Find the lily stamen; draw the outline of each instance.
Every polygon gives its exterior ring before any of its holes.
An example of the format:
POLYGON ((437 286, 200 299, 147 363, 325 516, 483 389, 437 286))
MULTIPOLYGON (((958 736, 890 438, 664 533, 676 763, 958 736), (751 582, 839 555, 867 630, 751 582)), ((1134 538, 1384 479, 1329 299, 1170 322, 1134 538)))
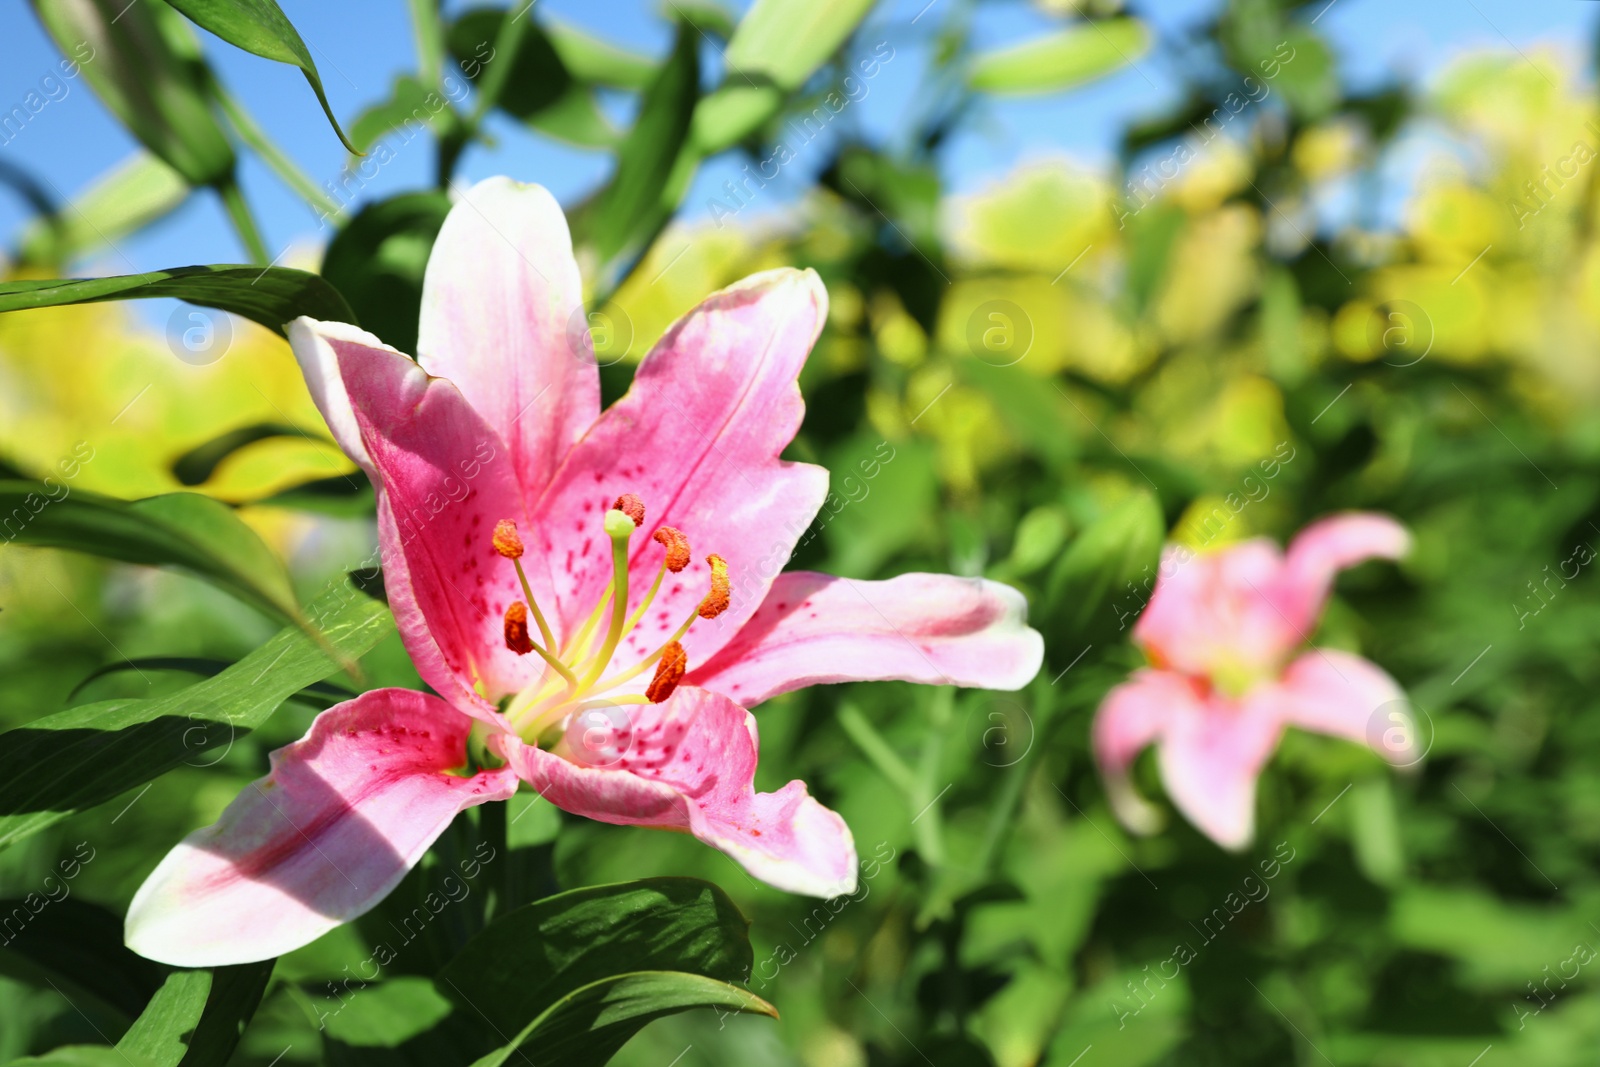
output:
POLYGON ((520 561, 524 548, 515 523, 508 519, 502 519, 497 523, 492 536, 493 545, 498 553, 513 562, 527 604, 532 613, 546 648, 555 648, 553 634, 537 604, 520 561))

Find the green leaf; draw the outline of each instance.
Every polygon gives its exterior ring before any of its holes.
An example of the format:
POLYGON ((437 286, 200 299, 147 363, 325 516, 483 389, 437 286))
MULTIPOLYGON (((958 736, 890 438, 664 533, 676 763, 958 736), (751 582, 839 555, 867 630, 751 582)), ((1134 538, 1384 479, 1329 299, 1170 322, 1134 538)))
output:
POLYGON ((776 115, 788 95, 798 90, 839 49, 873 6, 870 0, 757 0, 736 27, 725 53, 727 73, 721 86, 700 103, 693 120, 693 143, 703 155, 715 154, 743 140, 776 115))
POLYGON ((234 151, 211 109, 208 86, 211 80, 197 41, 184 19, 159 2, 130 4, 123 0, 83 0, 73 3, 32 0, 34 12, 70 63, 75 64, 102 101, 142 144, 195 186, 220 184, 233 175, 236 161, 234 151))
POLYGON ((681 195, 672 176, 687 137, 699 91, 698 35, 691 27, 680 23, 673 51, 644 94, 644 102, 635 124, 619 147, 615 175, 581 216, 587 238, 607 267, 642 252, 666 224, 681 195))
POLYGON ((298 628, 286 628, 230 668, 177 694, 142 700, 112 700, 58 712, 0 735, 0 848, 151 780, 184 762, 206 767, 223 757, 235 737, 263 724, 285 699, 340 670, 339 658, 352 659, 365 653, 394 628, 388 608, 359 591, 352 583, 340 583, 318 598, 307 612, 329 651, 298 628))
POLYGON ((586 33, 571 25, 550 21, 539 27, 547 37, 556 55, 572 78, 584 83, 622 89, 637 90, 647 87, 656 69, 656 63, 647 56, 625 50, 586 33))
POLYGON ((968 76, 973 89, 999 94, 1056 92, 1087 83, 1136 61, 1150 48, 1151 36, 1147 27, 1135 18, 1117 18, 1085 22, 1015 45, 976 55, 968 76))
POLYGON ((199 485, 208 480, 223 461, 236 452, 259 441, 283 437, 321 441, 333 444, 325 435, 314 433, 291 425, 272 423, 259 423, 226 432, 184 453, 171 463, 172 472, 181 484, 190 486, 199 485))
POLYGON ((415 353, 424 272, 431 249, 451 205, 445 194, 435 191, 405 194, 366 205, 331 241, 325 253, 321 274, 347 297, 363 325, 381 339, 402 352, 415 353))
POLYGON ((227 1062, 260 1001, 276 961, 270 961, 206 970, 174 971, 115 1048, 158 1067, 220 1067, 227 1062))
MULTIPOLYGON (((99 1002, 124 1017, 124 1025, 137 1017, 163 982, 163 968, 124 947, 122 916, 72 895, 53 901, 36 892, 33 896, 0 901, 0 927, 5 933, 4 951, 0 951, 0 973, 45 990, 53 988, 79 1003, 99 1002)), ((50 874, 69 889, 86 865, 98 858, 98 850, 87 841, 74 843, 69 839, 50 874)))
MULTIPOLYGON (((474 1018, 489 1022, 492 1032, 521 1035, 501 1052, 505 1053, 550 1024, 550 1035, 569 1035, 586 1026, 596 1055, 622 1031, 606 1029, 614 1023, 630 1034, 656 1015, 702 1004, 727 1004, 738 997, 764 1011, 764 1003, 744 990, 723 984, 743 980, 753 963, 746 921, 719 887, 693 879, 659 878, 570 891, 521 907, 495 920, 437 974, 438 989, 474 1018), (682 971, 663 980, 613 988, 610 984, 641 971, 682 971), (607 988, 582 993, 597 982, 607 988)), ((605 1054, 597 1057, 577 1062, 604 1062, 605 1054)))
POLYGON ((63 1046, 37 1057, 26 1057, 10 1061, 7 1067, 157 1067, 154 1063, 141 1057, 133 1056, 107 1045, 63 1046))
MULTIPOLYGON (((182 671, 210 678, 231 666, 228 661, 197 657, 145 656, 121 660, 106 664, 92 671, 77 683, 67 697, 70 701, 94 681, 112 674, 128 671, 182 671)), ((353 699, 359 695, 354 691, 326 681, 310 684, 292 697, 324 709, 342 701, 353 699)))
MULTIPOLYGON (((427 124, 434 116, 434 109, 429 107, 430 99, 443 101, 435 91, 430 89, 414 76, 407 74, 395 78, 389 98, 363 110, 351 124, 350 138, 360 153, 367 153, 387 133, 414 123, 419 126, 427 124)), ((403 143, 408 143, 416 132, 408 128, 403 143)))
MULTIPOLYGON (((612 147, 621 135, 605 116, 590 86, 576 79, 563 60, 563 50, 573 53, 580 62, 605 73, 607 79, 596 84, 616 84, 641 77, 637 68, 625 61, 630 56, 568 29, 560 48, 537 22, 524 27, 513 54, 507 57, 492 53, 492 62, 512 64, 494 106, 539 131, 563 141, 587 147, 612 147)), ((485 43, 499 40, 506 12, 497 8, 474 8, 453 21, 448 32, 448 47, 464 70, 482 69, 489 62, 481 51, 485 43)), ((655 68, 645 59, 643 77, 646 81, 655 68)))
POLYGON ((1067 629, 1076 636, 1090 629, 1122 633, 1143 608, 1153 584, 1166 529, 1160 507, 1150 492, 1135 491, 1086 528, 1061 557, 1048 579, 1046 599, 1067 629), (1142 593, 1129 591, 1128 582, 1142 593))
POLYGON ((101 249, 169 214, 185 200, 190 190, 182 175, 155 156, 141 149, 96 180, 53 217, 33 220, 22 233, 19 242, 22 260, 35 264, 59 264, 101 249))
POLYGON ((169 4, 198 25, 239 48, 263 58, 299 67, 316 95, 328 120, 347 149, 356 151, 340 127, 328 101, 316 66, 303 40, 274 0, 166 0, 169 4))
POLYGON ((272 616, 287 621, 300 620, 299 607, 284 565, 249 527, 225 504, 199 494, 175 493, 128 502, 79 490, 56 498, 45 483, 0 481, 0 531, 10 541, 30 546, 63 548, 129 563, 174 566, 206 580, 272 616))
POLYGON ((86 279, 55 279, 0 282, 0 312, 112 300, 168 297, 241 315, 286 337, 285 324, 299 316, 358 324, 355 316, 337 289, 315 274, 289 268, 236 265, 210 265, 172 268, 139 274, 86 279))
POLYGON ((522 1030, 511 1043, 475 1061, 471 1067, 499 1067, 512 1059, 525 1044, 536 1050, 541 1063, 573 1067, 599 1066, 608 1062, 644 1025, 658 1018, 696 1008, 706 1008, 779 1017, 776 1007, 739 986, 693 974, 645 971, 605 978, 568 994, 522 1030))

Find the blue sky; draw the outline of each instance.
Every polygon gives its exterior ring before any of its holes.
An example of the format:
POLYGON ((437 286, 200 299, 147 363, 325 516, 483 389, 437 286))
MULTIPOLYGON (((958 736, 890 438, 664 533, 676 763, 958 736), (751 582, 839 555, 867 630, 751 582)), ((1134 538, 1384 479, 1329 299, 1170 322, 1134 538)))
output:
MULTIPOLYGON (((1463 50, 1558 45, 1581 57, 1591 50, 1600 5, 1570 0, 1335 0, 1325 8, 1306 9, 1331 40, 1353 85, 1368 85, 1397 75, 1425 80, 1463 50)), ((1097 166, 1109 162, 1118 129, 1170 101, 1177 85, 1171 61, 1160 47, 1134 66, 1078 91, 1044 98, 993 102, 949 145, 944 164, 949 185, 960 192, 980 186, 1030 158, 1066 154, 1097 166)), ((280 0, 311 47, 336 112, 345 120, 385 96, 395 76, 414 67, 414 46, 403 0, 280 0)), ((0 161, 22 166, 68 198, 131 153, 136 145, 78 79, 0 151, 0 161)), ((249 56, 206 36, 207 52, 226 83, 302 168, 319 181, 336 177, 347 159, 297 70, 249 56)), ((871 14, 866 33, 893 45, 895 57, 869 85, 869 95, 843 114, 868 132, 893 139, 915 107, 931 35, 955 0, 890 0, 871 14)), ((117 273, 190 263, 237 262, 245 257, 214 198, 204 193, 144 233, 118 242, 117 254, 78 265, 82 273, 117 273)), ((470 150, 458 173, 468 181, 500 172, 547 185, 566 203, 574 202, 607 176, 609 156, 556 144, 503 120, 491 124, 500 146, 470 150)), ((656 5, 636 0, 539 0, 540 17, 574 23, 617 43, 657 55, 667 48, 671 29, 656 5)), ((20 102, 60 58, 24 4, 12 2, 0 22, 0 112, 20 102)), ((261 165, 247 156, 240 180, 261 222, 269 251, 320 241, 315 215, 261 165)), ((973 25, 981 43, 999 45, 1027 38, 1055 24, 1032 5, 1016 0, 981 4, 973 25)), ((376 199, 430 183, 433 158, 420 138, 382 169, 362 194, 376 199)), ((1154 23, 1161 40, 1174 40, 1213 9, 1213 0, 1149 0, 1133 8, 1154 23)), ((737 163, 705 167, 686 204, 686 217, 701 216, 737 163)), ((819 167, 828 153, 813 149, 771 189, 764 207, 777 207, 804 187, 807 170, 819 167)), ((11 236, 29 215, 10 191, 0 191, 0 231, 11 236)))

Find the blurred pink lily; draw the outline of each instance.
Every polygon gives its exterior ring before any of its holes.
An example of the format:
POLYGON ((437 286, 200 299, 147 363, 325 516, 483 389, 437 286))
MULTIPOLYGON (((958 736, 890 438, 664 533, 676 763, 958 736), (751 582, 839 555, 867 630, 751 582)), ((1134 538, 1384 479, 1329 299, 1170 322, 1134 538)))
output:
POLYGON ((382 900, 462 809, 512 795, 523 781, 564 810, 606 822, 689 832, 780 889, 826 897, 854 891, 857 861, 848 827, 795 780, 773 793, 754 792, 758 730, 747 706, 810 684, 882 678, 1016 690, 1039 670, 1043 648, 1017 591, 993 582, 919 573, 870 583, 801 572, 777 573, 828 493, 825 469, 779 459, 804 415, 797 376, 826 319, 826 293, 813 271, 768 270, 713 295, 673 325, 640 364, 630 393, 604 412, 566 219, 545 189, 492 178, 468 191, 443 224, 426 271, 416 363, 351 325, 298 319, 288 333, 328 427, 375 484, 385 585, 404 642, 423 679, 441 695, 379 689, 322 713, 304 739, 273 754, 272 771, 167 855, 137 893, 127 917, 127 943, 144 956, 187 967, 261 960, 303 945, 382 900), (481 769, 466 775, 470 748, 481 769))
POLYGON ((1328 649, 1301 650, 1318 624, 1338 571, 1372 558, 1398 559, 1409 549, 1410 537, 1399 524, 1382 514, 1350 513, 1318 521, 1301 530, 1284 553, 1264 538, 1197 555, 1175 545, 1165 551, 1154 591, 1132 634, 1152 663, 1106 694, 1093 725, 1093 747, 1115 809, 1128 828, 1147 833, 1158 825, 1157 813, 1134 792, 1127 770, 1145 746, 1157 745, 1161 777, 1172 802, 1194 825, 1224 847, 1241 850, 1253 839, 1256 778, 1288 725, 1367 743, 1396 764, 1415 762, 1410 731, 1393 732, 1394 720, 1379 712, 1387 706, 1404 716, 1403 692, 1389 675, 1359 655, 1328 649))

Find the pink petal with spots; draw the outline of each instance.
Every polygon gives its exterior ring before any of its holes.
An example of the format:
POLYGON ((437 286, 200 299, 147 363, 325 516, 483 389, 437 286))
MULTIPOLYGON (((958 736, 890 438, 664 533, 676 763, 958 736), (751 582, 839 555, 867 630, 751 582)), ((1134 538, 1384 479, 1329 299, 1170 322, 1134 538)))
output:
POLYGON ((518 786, 509 768, 461 778, 444 772, 462 766, 471 719, 437 698, 405 689, 374 690, 320 714, 304 738, 271 754, 272 773, 247 787, 214 824, 191 834, 162 860, 136 893, 126 919, 126 943, 140 955, 179 967, 211 967, 265 960, 303 946, 335 927, 364 913, 387 895, 460 811, 486 801, 506 799, 518 786))
MULTIPOLYGON (((499 518, 523 519, 523 500, 506 446, 449 381, 431 377, 406 357, 352 326, 301 319, 290 324, 290 339, 320 410, 346 453, 363 466, 377 489, 380 539, 386 586, 402 637, 424 680, 457 705, 493 723, 499 718, 483 695, 493 700, 528 683, 540 672, 532 657, 519 658, 503 645, 503 609, 522 595, 512 565, 495 552, 490 537, 499 518)), ((548 581, 536 558, 523 560, 537 593, 548 581)))
POLYGON ((691 614, 710 586, 704 556, 715 552, 727 560, 733 585, 732 606, 718 619, 697 622, 684 643, 691 662, 704 661, 724 645, 757 607, 827 493, 827 473, 821 468, 777 459, 799 428, 804 408, 796 378, 826 318, 826 293, 814 272, 780 269, 753 276, 713 295, 671 327, 641 363, 629 393, 605 412, 573 451, 537 508, 537 551, 548 554, 558 599, 559 627, 569 636, 587 617, 611 579, 610 545, 601 528, 601 514, 621 493, 639 494, 646 508, 646 524, 632 538, 630 608, 638 606, 660 567, 664 550, 649 537, 663 523, 685 532, 692 547, 694 563, 680 574, 669 574, 656 602, 615 659, 622 668, 651 652, 691 614))
POLYGON ((1149 652, 1157 665, 1196 675, 1252 676, 1274 672, 1285 656, 1309 637, 1306 620, 1284 602, 1280 594, 1283 560, 1276 546, 1266 539, 1254 539, 1217 550, 1195 553, 1183 546, 1169 546, 1164 552, 1153 594, 1133 630, 1133 638, 1149 652))
POLYGON ((493 739, 517 773, 547 799, 567 811, 603 822, 686 831, 732 857, 754 877, 785 890, 824 898, 854 891, 857 866, 853 840, 844 820, 809 796, 804 784, 794 780, 775 793, 755 793, 753 785, 759 747, 754 716, 725 697, 701 689, 682 687, 660 705, 622 705, 569 727, 566 738, 551 752, 528 746, 509 734, 493 739))
POLYGON ((1405 528, 1389 516, 1373 513, 1351 512, 1316 521, 1300 531, 1288 546, 1283 577, 1284 598, 1292 610, 1311 627, 1323 610, 1338 572, 1371 559, 1399 559, 1409 551, 1412 540, 1405 528))
POLYGON ((1393 763, 1409 765, 1421 757, 1414 713, 1395 679, 1369 661, 1351 653, 1328 649, 1315 649, 1292 661, 1277 686, 1279 712, 1289 725, 1366 744, 1393 763))
POLYGON ((1239 850, 1247 846, 1254 837, 1256 784, 1262 768, 1273 753, 1282 734, 1283 721, 1275 705, 1273 686, 1262 686, 1237 702, 1213 693, 1208 699, 1172 703, 1157 753, 1163 782, 1174 805, 1200 830, 1226 849, 1239 850))
POLYGON ((752 706, 778 694, 814 684, 891 679, 1002 690, 1019 689, 1036 675, 1043 658, 1043 638, 1026 625, 1026 601, 1009 586, 981 579, 928 574, 907 574, 885 581, 858 581, 809 572, 779 574, 759 609, 714 658, 691 671, 685 681, 729 696, 744 706, 752 706))
POLYGON ((582 303, 582 282, 572 252, 567 222, 556 200, 543 188, 495 176, 461 193, 435 240, 425 273, 418 341, 418 362, 431 373, 449 379, 509 447, 516 473, 530 500, 541 494, 568 451, 600 414, 599 380, 582 303))

